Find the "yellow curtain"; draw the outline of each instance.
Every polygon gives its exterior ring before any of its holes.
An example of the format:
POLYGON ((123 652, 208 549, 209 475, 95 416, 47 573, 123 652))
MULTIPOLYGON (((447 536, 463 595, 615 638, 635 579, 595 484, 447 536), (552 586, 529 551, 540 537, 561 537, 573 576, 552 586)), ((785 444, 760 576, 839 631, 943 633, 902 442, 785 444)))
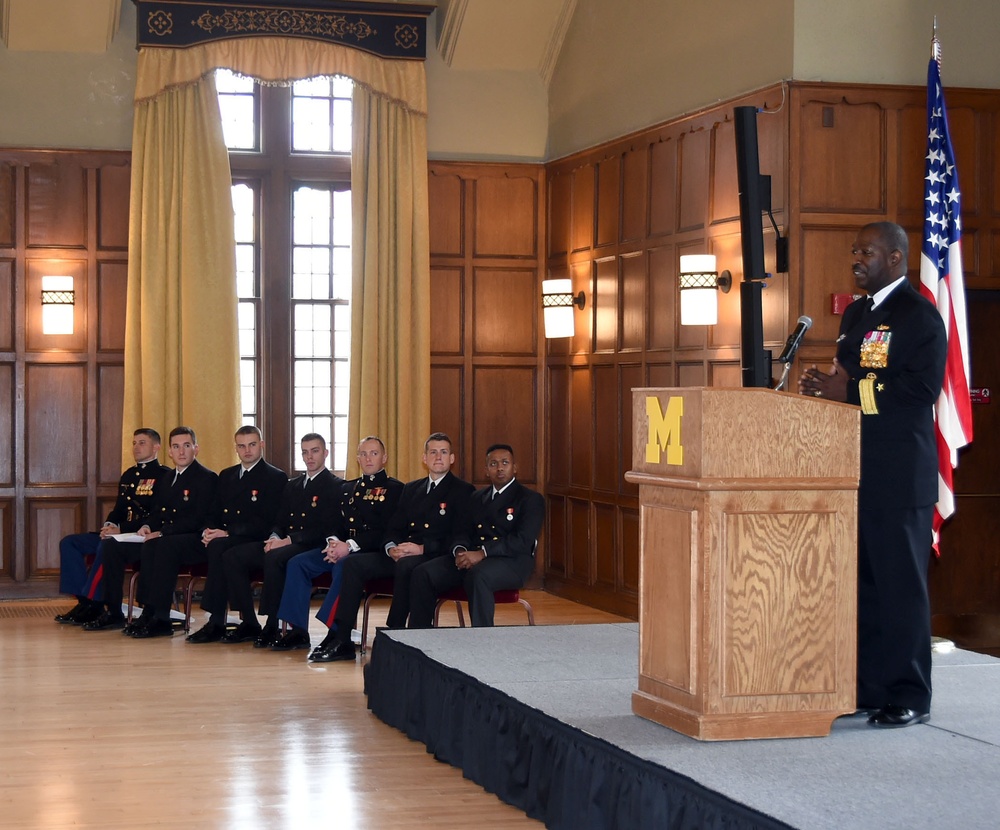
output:
MULTIPOLYGON (((389 454, 388 469, 403 481, 424 474, 420 458, 430 421, 429 265, 426 124, 426 79, 423 61, 387 60, 349 47, 293 38, 262 37, 220 41, 183 49, 144 48, 139 53, 135 97, 137 103, 136 138, 139 134, 139 107, 179 95, 223 67, 266 82, 279 83, 321 75, 351 77, 355 83, 354 144, 352 150, 353 236, 352 359, 349 418, 348 475, 358 474, 354 450, 359 438, 374 433, 385 441, 389 454)), ((214 199, 200 205, 201 192, 186 193, 182 204, 194 215, 206 215, 218 208, 214 199)), ((226 171, 225 219, 229 222, 229 252, 233 251, 228 156, 215 172, 226 171)), ((140 169, 137 140, 133 158, 133 254, 142 247, 137 245, 135 172, 140 169)), ((138 416, 125 401, 126 450, 131 442, 130 418, 138 416)), ((127 381, 132 372, 126 346, 126 398, 139 387, 127 381)), ((231 418, 218 414, 229 431, 227 446, 231 456, 231 418)), ((132 319, 132 264, 130 256, 130 314, 132 319)), ((218 117, 217 105, 213 114, 203 113, 214 125, 218 117)), ((238 351, 231 368, 238 374, 238 351)), ((235 320, 235 294, 231 302, 235 320)))
POLYGON ((352 178, 353 250, 351 389, 348 429, 349 452, 365 434, 378 434, 386 444, 391 473, 405 481, 425 474, 420 460, 430 424, 430 279, 427 201, 427 154, 425 121, 389 99, 357 86, 353 98, 352 178))
POLYGON ((168 430, 182 424, 194 428, 201 448, 198 460, 216 470, 234 463, 233 436, 241 416, 237 333, 234 238, 230 166, 223 136, 214 76, 208 75, 194 83, 172 89, 136 105, 133 136, 123 424, 123 465, 131 464, 132 430, 141 426, 159 429, 166 450, 168 430))

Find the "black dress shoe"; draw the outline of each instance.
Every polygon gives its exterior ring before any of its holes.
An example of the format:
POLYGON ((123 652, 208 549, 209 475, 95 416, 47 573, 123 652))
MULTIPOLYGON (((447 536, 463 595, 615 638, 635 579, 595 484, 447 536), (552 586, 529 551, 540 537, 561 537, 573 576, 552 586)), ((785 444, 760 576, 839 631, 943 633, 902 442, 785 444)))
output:
POLYGON ((221 638, 221 642, 229 644, 236 644, 250 641, 254 641, 261 635, 262 629, 258 624, 245 621, 239 624, 235 629, 225 632, 221 638))
POLYGON ((309 635, 305 631, 293 629, 284 635, 270 646, 270 649, 276 651, 285 651, 301 649, 308 649, 310 646, 310 640, 309 635))
POLYGON ((172 636, 174 632, 173 624, 169 621, 158 619, 153 619, 149 624, 137 630, 131 635, 133 639, 146 639, 160 637, 172 636))
POLYGON ((318 646, 308 657, 309 662, 320 663, 326 663, 339 661, 356 660, 356 652, 354 644, 351 642, 342 643, 336 641, 330 644, 318 646))
POLYGON ((186 642, 197 644, 217 642, 223 639, 224 634, 226 633, 223 627, 215 623, 210 622, 194 633, 186 637, 186 642))
POLYGON ((125 626, 122 632, 125 636, 132 637, 151 623, 153 619, 153 614, 144 613, 125 626))
POLYGON ((905 727, 920 723, 926 723, 929 719, 929 713, 922 712, 892 704, 888 704, 870 716, 868 722, 872 726, 891 728, 905 727))
POLYGON ((96 631, 118 629, 123 629, 125 626, 125 618, 122 614, 114 615, 104 611, 97 619, 83 625, 82 628, 86 631, 96 631))
POLYGON ((90 602, 83 609, 75 614, 71 624, 78 625, 83 625, 99 618, 104 612, 104 607, 100 603, 90 602))
POLYGON ((266 627, 254 638, 253 647, 256 649, 268 649, 280 640, 281 636, 276 628, 272 629, 266 627))
POLYGON ((65 613, 55 615, 54 619, 57 623, 64 624, 71 624, 76 622, 76 615, 88 607, 82 602, 78 602, 75 606, 65 613))

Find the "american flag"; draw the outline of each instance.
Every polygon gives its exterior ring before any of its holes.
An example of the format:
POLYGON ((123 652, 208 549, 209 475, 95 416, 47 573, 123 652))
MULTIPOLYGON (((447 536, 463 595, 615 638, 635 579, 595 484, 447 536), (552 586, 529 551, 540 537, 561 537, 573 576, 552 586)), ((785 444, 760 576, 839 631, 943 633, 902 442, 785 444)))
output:
POLYGON ((925 214, 920 271, 921 293, 934 303, 942 317, 947 335, 948 349, 943 389, 935 407, 939 478, 939 491, 933 525, 933 547, 938 552, 940 527, 954 513, 953 472, 958 462, 958 449, 972 441, 972 420, 969 387, 969 358, 965 296, 961 252, 961 197, 940 76, 940 45, 936 36, 932 39, 932 54, 928 71, 928 135, 925 183, 925 214))

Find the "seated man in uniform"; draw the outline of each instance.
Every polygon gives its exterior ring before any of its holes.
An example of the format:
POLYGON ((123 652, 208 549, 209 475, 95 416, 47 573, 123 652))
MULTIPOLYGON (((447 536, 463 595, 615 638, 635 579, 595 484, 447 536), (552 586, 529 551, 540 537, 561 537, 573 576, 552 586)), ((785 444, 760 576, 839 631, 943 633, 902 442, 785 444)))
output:
MULTIPOLYGON (((141 602, 149 602, 155 552, 160 539, 173 535, 193 532, 205 526, 216 496, 217 474, 201 465, 196 459, 199 449, 194 430, 181 425, 170 432, 168 453, 176 468, 159 484, 159 492, 151 515, 136 532, 142 541, 120 541, 110 538, 104 542, 104 563, 105 567, 104 596, 105 610, 100 617, 84 626, 85 631, 94 631, 121 628, 130 636, 153 622, 155 609, 149 605, 144 607, 142 615, 127 626, 121 610, 125 564, 141 561, 138 597, 141 602)), ((169 621, 169 607, 165 612, 169 621)))
POLYGON ((386 451, 383 442, 375 436, 368 436, 359 443, 357 459, 363 475, 345 485, 342 496, 339 525, 326 540, 326 546, 301 553, 289 562, 286 581, 277 616, 292 627, 271 649, 279 651, 309 648, 308 619, 312 580, 323 573, 331 573, 331 585, 325 601, 316 616, 328 627, 332 625, 337 606, 344 560, 353 555, 377 549, 382 540, 384 532, 395 510, 403 485, 385 472, 386 451))
POLYGON ((334 622, 327 637, 310 655, 310 662, 329 662, 355 659, 355 648, 351 640, 351 631, 356 626, 358 610, 363 599, 364 585, 368 580, 391 577, 394 581, 393 598, 387 620, 388 628, 404 628, 409 614, 410 578, 415 568, 436 557, 450 553, 448 545, 474 487, 450 472, 455 459, 450 438, 445 433, 433 433, 425 442, 422 459, 429 475, 407 483, 382 541, 382 550, 347 556, 343 561, 343 573, 334 622))
POLYGON ((220 472, 215 502, 212 506, 207 526, 191 532, 170 535, 155 543, 155 556, 152 561, 153 573, 147 607, 154 608, 158 623, 144 628, 133 635, 137 640, 172 634, 169 611, 170 603, 181 566, 208 562, 208 573, 201 604, 214 613, 206 627, 187 638, 194 643, 210 642, 220 639, 225 632, 226 587, 222 555, 228 548, 264 539, 272 526, 287 479, 286 473, 263 460, 263 442, 257 426, 243 426, 235 434, 236 448, 242 462, 220 472))
POLYGON ((223 559, 229 605, 231 609, 240 613, 243 622, 234 630, 228 632, 221 638, 224 643, 240 643, 252 640, 255 648, 266 648, 278 641, 278 607, 284 587, 287 562, 296 554, 320 546, 332 528, 339 526, 339 511, 343 481, 326 467, 328 451, 324 437, 317 433, 307 433, 300 441, 301 453, 306 470, 303 474, 287 482, 272 530, 267 539, 230 548, 223 553, 223 559), (261 615, 267 617, 266 625, 262 628, 256 616, 253 603, 252 584, 257 573, 262 570, 264 574, 264 583, 259 602, 261 615))
POLYGON ((140 428, 133 432, 132 454, 136 463, 125 471, 120 478, 117 499, 99 532, 72 534, 60 540, 60 593, 74 594, 78 602, 71 610, 54 618, 59 623, 80 625, 97 619, 103 611, 103 604, 100 599, 103 595, 103 557, 100 551, 101 542, 109 536, 137 531, 147 519, 152 509, 157 489, 157 482, 168 469, 157 461, 161 443, 159 432, 148 428, 140 428), (89 569, 86 562, 88 556, 94 557, 89 569))
POLYGON ((521 588, 534 571, 534 551, 544 519, 544 500, 540 494, 520 484, 516 479, 516 466, 511 445, 494 443, 486 452, 486 473, 491 484, 473 494, 461 525, 457 529, 452 545, 452 555, 435 558, 415 569, 411 579, 409 628, 431 628, 435 606, 440 595, 461 585, 467 593, 472 626, 493 626, 495 604, 494 591, 521 588))

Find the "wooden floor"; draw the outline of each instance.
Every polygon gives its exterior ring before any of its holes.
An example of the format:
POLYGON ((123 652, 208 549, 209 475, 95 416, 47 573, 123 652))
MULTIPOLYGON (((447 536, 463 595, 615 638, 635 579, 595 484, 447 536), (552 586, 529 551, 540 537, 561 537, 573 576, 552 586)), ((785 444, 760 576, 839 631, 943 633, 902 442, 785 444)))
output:
MULTIPOLYGON (((369 714, 362 690, 362 664, 309 665, 304 652, 272 653, 241 646, 186 644, 181 636, 137 642, 115 631, 88 633, 52 622, 52 616, 73 603, 35 600, 0 602, 0 826, 8 830, 83 828, 296 828, 513 828, 541 826, 428 755, 424 748, 369 714)), ((622 621, 617 617, 539 592, 523 592, 534 607, 538 625, 622 621)), ((497 624, 526 624, 521 606, 498 606, 497 624)), ((381 625, 388 604, 382 603, 372 618, 381 625)), ((442 614, 442 625, 457 624, 453 610, 442 614)), ((313 619, 314 644, 326 631, 313 619)))

